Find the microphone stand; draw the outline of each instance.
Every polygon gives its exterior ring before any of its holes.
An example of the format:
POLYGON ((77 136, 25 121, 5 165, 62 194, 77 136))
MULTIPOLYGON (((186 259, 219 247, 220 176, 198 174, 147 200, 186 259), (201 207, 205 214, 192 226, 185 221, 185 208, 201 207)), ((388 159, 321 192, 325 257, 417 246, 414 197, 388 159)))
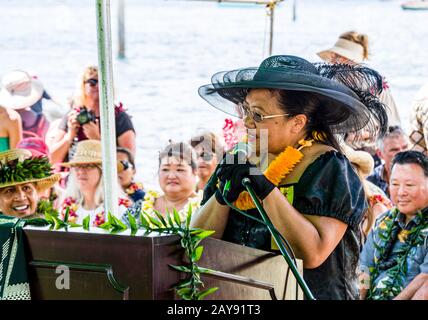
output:
POLYGON ((255 193, 251 183, 250 179, 246 177, 247 178, 242 179, 242 183, 247 190, 255 204, 257 209, 270 232, 274 239, 282 255, 286 261, 289 266, 299 285, 302 289, 305 295, 308 300, 316 300, 303 278, 300 274, 297 268, 286 249, 283 243, 278 235, 275 230, 272 229, 272 223, 266 212, 260 202, 255 193))

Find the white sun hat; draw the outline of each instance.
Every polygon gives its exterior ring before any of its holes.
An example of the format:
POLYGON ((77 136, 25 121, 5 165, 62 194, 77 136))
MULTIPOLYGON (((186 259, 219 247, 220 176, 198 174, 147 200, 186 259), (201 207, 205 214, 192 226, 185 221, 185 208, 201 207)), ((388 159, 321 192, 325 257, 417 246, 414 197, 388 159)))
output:
POLYGON ((2 78, 0 94, 0 104, 5 107, 11 108, 17 110, 28 108, 35 104, 42 97, 44 89, 42 83, 36 79, 32 78, 27 72, 20 70, 15 70, 4 75, 2 78))
POLYGON ((352 41, 341 38, 339 38, 333 47, 329 49, 318 52, 317 55, 321 57, 325 61, 330 62, 331 56, 333 52, 339 55, 355 62, 355 63, 359 63, 363 62, 364 58, 364 50, 363 46, 359 44, 352 41))

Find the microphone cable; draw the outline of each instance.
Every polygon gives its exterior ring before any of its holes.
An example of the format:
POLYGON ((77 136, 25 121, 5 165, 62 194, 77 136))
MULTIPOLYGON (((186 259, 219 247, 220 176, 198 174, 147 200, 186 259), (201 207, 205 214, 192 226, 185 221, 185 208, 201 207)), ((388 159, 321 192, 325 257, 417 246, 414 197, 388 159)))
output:
POLYGON ((246 217, 258 222, 267 227, 269 226, 275 233, 277 235, 280 237, 283 243, 287 248, 295 265, 297 266, 297 261, 296 261, 294 252, 290 244, 289 243, 281 233, 271 224, 269 224, 260 219, 257 218, 239 209, 229 202, 226 197, 228 190, 230 187, 230 181, 227 181, 222 194, 223 199, 228 206, 246 217))

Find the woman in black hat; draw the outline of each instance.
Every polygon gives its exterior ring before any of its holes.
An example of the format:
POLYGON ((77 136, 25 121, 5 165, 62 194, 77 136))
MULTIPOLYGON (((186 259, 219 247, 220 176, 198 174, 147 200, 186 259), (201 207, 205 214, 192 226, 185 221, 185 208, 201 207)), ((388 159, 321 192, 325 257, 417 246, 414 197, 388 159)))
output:
POLYGON ((216 231, 215 236, 224 240, 266 250, 276 249, 266 226, 229 208, 227 202, 255 217, 258 213, 241 183, 243 177, 248 177, 274 226, 290 243, 297 257, 303 260, 305 280, 316 299, 357 299, 358 295, 356 270, 359 256, 358 226, 367 208, 364 192, 361 182, 348 160, 341 152, 338 140, 346 132, 358 132, 363 127, 371 132, 374 138, 385 129, 387 120, 384 105, 373 95, 382 90, 382 77, 373 70, 360 66, 315 64, 294 56, 275 56, 267 58, 258 68, 249 68, 217 73, 212 77, 212 84, 203 86, 199 90, 200 95, 213 106, 227 113, 242 117, 249 132, 247 141, 255 144, 256 153, 249 161, 231 164, 223 159, 205 190, 203 206, 193 217, 192 225, 216 231), (226 195, 222 192, 230 180, 231 186, 226 195), (364 91, 368 86, 371 92, 364 91))

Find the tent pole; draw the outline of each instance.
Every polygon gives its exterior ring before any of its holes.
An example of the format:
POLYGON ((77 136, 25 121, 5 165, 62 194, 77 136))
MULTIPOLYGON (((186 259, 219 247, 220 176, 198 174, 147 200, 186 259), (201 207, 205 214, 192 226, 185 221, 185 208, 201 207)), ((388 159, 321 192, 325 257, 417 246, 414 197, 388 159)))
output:
POLYGON ((125 5, 124 0, 118 0, 118 42, 119 40, 118 56, 121 60, 125 58, 125 5))
POLYGON ((103 162, 102 162, 104 189, 104 204, 105 212, 118 216, 118 196, 117 187, 118 183, 117 172, 116 142, 115 113, 113 97, 113 72, 112 61, 111 38, 110 9, 110 0, 96 0, 97 33, 98 45, 99 88, 100 104, 100 120, 101 132, 102 154, 103 162))

